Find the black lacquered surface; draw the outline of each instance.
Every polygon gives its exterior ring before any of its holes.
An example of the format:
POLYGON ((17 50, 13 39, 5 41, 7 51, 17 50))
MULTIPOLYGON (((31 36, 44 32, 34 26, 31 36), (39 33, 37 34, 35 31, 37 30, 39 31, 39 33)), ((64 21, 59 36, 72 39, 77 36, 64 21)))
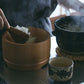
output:
MULTIPOLYGON (((54 81, 49 77, 48 70, 48 64, 41 68, 42 69, 31 71, 19 71, 8 68, 6 64, 4 63, 3 58, 2 51, 0 51, 0 84, 38 84, 39 79, 40 80, 44 82, 44 84, 84 84, 84 61, 80 61, 82 62, 78 61, 74 62, 74 72, 73 77, 70 81, 64 82, 58 82, 54 81)), ((54 39, 50 39, 52 40, 51 45, 51 52, 50 56, 51 54, 50 58, 56 56, 55 49, 57 45, 55 44, 55 46, 52 45, 56 42, 55 41, 55 37, 50 37, 54 39)))

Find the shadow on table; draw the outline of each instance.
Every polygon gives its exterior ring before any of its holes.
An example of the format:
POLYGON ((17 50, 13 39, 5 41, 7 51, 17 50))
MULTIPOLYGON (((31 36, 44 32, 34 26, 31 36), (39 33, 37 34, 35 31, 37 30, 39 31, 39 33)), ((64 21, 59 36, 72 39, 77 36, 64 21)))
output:
POLYGON ((66 82, 60 82, 54 81, 54 84, 72 84, 72 81, 70 80, 66 82))
POLYGON ((74 64, 74 72, 72 82, 72 84, 82 84, 83 83, 84 84, 84 61, 75 61, 74 64))
POLYGON ((25 71, 19 71, 11 69, 6 66, 4 66, 3 77, 8 83, 9 84, 39 84, 39 82, 40 80, 44 82, 44 84, 49 84, 49 81, 48 76, 49 78, 48 73, 47 70, 48 72, 47 67, 48 66, 46 66, 42 68, 37 70, 25 71))

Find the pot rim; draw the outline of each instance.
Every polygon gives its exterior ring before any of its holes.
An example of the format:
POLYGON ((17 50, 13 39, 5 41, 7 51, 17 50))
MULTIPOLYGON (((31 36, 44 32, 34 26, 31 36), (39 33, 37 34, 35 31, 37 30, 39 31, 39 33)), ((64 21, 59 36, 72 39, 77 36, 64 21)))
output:
MULTIPOLYGON (((41 30, 45 31, 48 35, 48 36, 45 40, 38 42, 34 43, 30 43, 24 44, 26 43, 23 44, 10 41, 5 38, 5 36, 8 31, 5 32, 2 38, 2 39, 10 44, 15 45, 20 45, 18 46, 22 45, 20 46, 29 45, 33 45, 43 43, 49 40, 50 39, 50 35, 48 31, 47 33, 47 31, 40 28, 41 30)), ((38 29, 39 29, 39 28, 38 27, 38 29)))
MULTIPOLYGON (((84 33, 84 31, 82 32, 75 31, 71 31, 66 29, 64 29, 58 26, 57 23, 59 20, 60 22, 62 18, 73 17, 75 16, 65 16, 63 17, 62 17, 58 19, 55 20, 55 25, 54 23, 55 27, 56 30, 56 28, 61 30, 65 32, 72 33, 76 33, 81 34, 79 33, 84 33)), ((79 17, 78 15, 74 17, 79 17)), ((79 16, 82 17, 84 17, 84 16, 79 16)))
POLYGON ((65 69, 70 68, 74 66, 74 61, 72 59, 65 57, 54 57, 50 59, 49 63, 49 65, 53 68, 61 69, 65 69), (51 64, 50 63, 53 59, 58 59, 58 58, 62 59, 66 59, 66 60, 71 62, 71 65, 64 67, 59 67, 61 66, 58 67, 51 64))

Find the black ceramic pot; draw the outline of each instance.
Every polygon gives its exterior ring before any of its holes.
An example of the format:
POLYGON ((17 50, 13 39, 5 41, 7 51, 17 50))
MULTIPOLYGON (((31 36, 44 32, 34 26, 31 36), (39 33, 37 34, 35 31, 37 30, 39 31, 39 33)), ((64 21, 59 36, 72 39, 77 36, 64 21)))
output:
POLYGON ((84 16, 66 16, 61 18, 56 20, 55 23, 55 31, 51 32, 54 33, 52 34, 56 36, 56 40, 59 47, 64 50, 72 52, 84 52, 84 29, 83 31, 84 27, 84 16), (79 25, 81 29, 80 28, 81 31, 76 30, 78 31, 74 31, 68 30, 68 26, 67 25, 71 24, 71 26, 71 27, 75 28, 75 26, 72 26, 73 25, 79 25))

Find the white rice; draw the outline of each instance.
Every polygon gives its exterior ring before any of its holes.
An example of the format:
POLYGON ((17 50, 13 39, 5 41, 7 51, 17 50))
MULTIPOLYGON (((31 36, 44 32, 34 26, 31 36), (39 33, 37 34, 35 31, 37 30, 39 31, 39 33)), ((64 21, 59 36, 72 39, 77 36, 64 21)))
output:
POLYGON ((17 25, 15 28, 29 35, 29 39, 25 42, 26 44, 29 43, 34 43, 36 39, 36 37, 32 37, 30 31, 29 33, 29 29, 25 27, 21 26, 23 27, 21 27, 17 25))
POLYGON ((26 34, 30 35, 29 29, 28 28, 21 26, 23 27, 21 27, 17 25, 15 28, 26 33, 26 34))

